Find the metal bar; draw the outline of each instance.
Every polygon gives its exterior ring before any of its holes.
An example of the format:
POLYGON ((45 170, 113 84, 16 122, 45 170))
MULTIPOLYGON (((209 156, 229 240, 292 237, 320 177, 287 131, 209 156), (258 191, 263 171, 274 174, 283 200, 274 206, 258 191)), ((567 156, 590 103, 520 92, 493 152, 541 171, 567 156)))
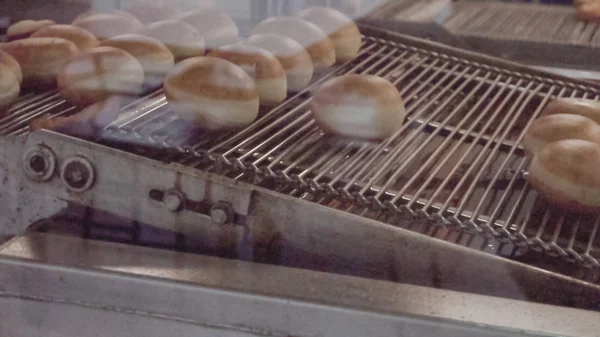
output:
MULTIPOLYGON (((277 178, 291 190, 311 188, 317 194, 314 198, 325 200, 337 197, 346 201, 359 214, 371 214, 364 204, 374 207, 382 216, 393 216, 381 210, 386 208, 398 211, 418 212, 422 219, 445 226, 458 225, 465 231, 475 230, 502 240, 507 239, 518 245, 532 244, 527 222, 521 226, 523 218, 529 219, 530 202, 537 194, 525 183, 519 171, 527 166, 519 143, 524 130, 535 116, 549 99, 559 96, 598 98, 598 85, 548 74, 488 57, 378 30, 360 25, 366 35, 360 55, 354 60, 334 68, 304 91, 292 96, 282 104, 265 112, 253 125, 237 133, 200 133, 186 127, 170 112, 162 90, 157 90, 126 105, 120 118, 109 126, 105 135, 107 140, 135 145, 154 146, 166 152, 165 161, 173 160, 195 166, 209 163, 238 175, 246 173, 259 179, 266 177, 277 178), (323 135, 315 125, 309 109, 310 93, 328 78, 353 72, 372 73, 387 78, 396 85, 406 101, 407 121, 400 131, 379 144, 334 139, 323 135), (402 175, 416 164, 421 159, 425 164, 415 168, 415 175, 406 177, 402 175), (450 174, 435 180, 444 168, 450 174), (427 149, 439 140, 439 148, 427 149), (395 181, 401 179, 409 180, 403 185, 395 181), (498 181, 508 185, 496 187, 498 181), (466 173, 456 176, 464 168, 466 173)), ((74 111, 53 105, 60 100, 59 94, 27 95, 12 108, 13 114, 0 118, 0 129, 22 135, 27 133, 27 121, 47 111, 51 117, 74 111)), ((553 241, 550 233, 539 236, 548 252, 579 261, 584 257, 571 253, 585 244, 576 236, 569 251, 570 238, 553 241)), ((503 6, 490 5, 492 14, 503 6)), ((519 27, 505 27, 509 32, 519 27)))
MULTIPOLYGON (((396 197, 389 202, 393 204, 398 201, 399 196, 405 193, 408 188, 422 173, 425 169, 431 165, 434 160, 437 160, 438 155, 443 151, 453 138, 453 137, 476 111, 479 113, 480 117, 475 120, 468 132, 477 125, 477 123, 484 115, 477 110, 480 105, 494 89, 491 85, 486 92, 481 96, 476 104, 472 106, 469 110, 455 127, 453 132, 447 137, 429 157, 428 159, 398 193, 396 197)), ((410 156, 407 159, 400 167, 396 168, 394 173, 382 187, 379 193, 375 195, 375 199, 381 197, 383 191, 389 188, 392 183, 397 179, 409 162, 417 156, 419 151, 427 146, 442 129, 438 129, 431 133, 426 141, 421 144, 419 148, 410 156)), ((484 82, 480 82, 454 109, 448 116, 445 121, 440 124, 442 127, 453 118, 455 113, 461 109, 467 102, 471 98, 475 95, 483 85, 484 82)), ((499 81, 501 75, 497 75, 494 85, 499 81)), ((492 74, 488 73, 485 76, 486 80, 492 74)), ((438 161, 439 165, 443 165, 444 161, 438 161)), ((460 143, 457 143, 455 149, 456 149, 460 143)), ((418 197, 416 194, 414 197, 418 197)))
MULTIPOLYGON (((262 147, 268 143, 272 140, 276 138, 281 134, 284 134, 287 129, 294 127, 296 123, 303 122, 302 119, 309 116, 311 113, 308 111, 295 121, 279 131, 262 143, 258 145, 243 156, 238 159, 241 162, 244 158, 250 154, 258 151, 262 147)), ((397 51, 393 50, 389 52, 380 59, 372 63, 371 66, 361 72, 362 73, 367 73, 376 67, 381 63, 388 60, 386 59, 397 51)), ((274 146, 269 152, 270 153, 283 145, 289 140, 289 138, 274 146)), ((308 99, 296 108, 300 108, 310 104, 311 100, 312 99, 308 99)), ((303 129, 310 126, 314 123, 312 119, 309 123, 302 127, 303 129)), ((386 49, 380 49, 378 53, 371 55, 378 55, 386 49)), ((381 69, 378 73, 384 72, 387 67, 381 69)))
MULTIPOLYGON (((473 212, 473 217, 477 216, 481 210, 484 201, 490 192, 494 183, 498 180, 499 176, 513 154, 516 149, 516 144, 520 143, 524 135, 524 132, 521 132, 518 137, 514 145, 508 153, 505 160, 499 168, 497 168, 496 173, 492 180, 492 183, 489 184, 481 200, 473 212)), ((536 110, 532 114, 523 130, 527 130, 535 118, 541 113, 542 109, 546 104, 554 88, 550 88, 546 97, 538 106, 536 110)), ((524 102, 520 111, 525 108, 525 104, 529 103, 530 97, 524 102)), ((510 127, 512 127, 512 123, 511 123, 502 138, 505 138, 508 133, 510 127)), ((515 116, 518 116, 522 113, 520 112, 515 116)), ((539 91, 539 87, 535 91, 539 91)), ((496 149, 499 147, 496 145, 496 149)))
MULTIPOLYGON (((384 149, 398 138, 405 131, 409 128, 409 124, 405 124, 404 126, 380 145, 377 148, 371 155, 367 162, 362 165, 361 169, 350 178, 342 190, 347 193, 350 187, 354 185, 357 180, 364 176, 368 176, 378 167, 373 165, 373 161, 377 158, 379 158, 384 149)), ((427 96, 436 89, 436 86, 432 86, 413 106, 418 106, 418 104, 426 98, 429 98, 428 103, 416 112, 416 116, 423 114, 427 111, 427 108, 447 91, 453 85, 458 82, 459 77, 455 77, 451 82, 441 90, 433 97, 429 97, 427 96)), ((439 86, 451 77, 451 72, 449 72, 436 84, 439 86)), ((426 121, 431 121, 435 116, 433 113, 426 121)), ((466 68, 460 73, 462 74, 466 73, 470 68, 466 68)), ((453 71, 458 69, 459 65, 454 65, 453 71)), ((423 84, 421 88, 425 88, 425 84, 423 84)), ((439 108, 438 113, 442 111, 439 108)))
MULTIPOLYGON (((472 131, 484 117, 487 117, 488 112, 500 97, 506 88, 506 85, 499 89, 493 99, 486 105, 486 108, 481 111, 479 117, 474 120, 470 128, 465 132, 463 132, 463 136, 454 144, 452 149, 446 153, 445 157, 439 161, 420 188, 415 192, 414 199, 405 206, 411 207, 413 203, 425 189, 438 173, 448 162, 452 158, 454 154, 465 142, 472 131)), ((477 141, 482 135, 495 118, 496 116, 492 115, 476 137, 471 143, 468 149, 457 162, 452 170, 453 173, 459 168, 466 156, 475 145, 477 141)), ((398 193, 403 195, 414 180, 420 175, 418 171, 410 181, 406 183, 405 187, 398 193)), ((490 86, 486 95, 490 93, 494 88, 496 84, 500 79, 501 75, 497 75, 494 85, 490 86)), ((473 111, 479 107, 479 105, 483 103, 483 100, 479 100, 472 108, 471 111, 473 111)), ((429 161, 433 160, 434 156, 430 157, 429 161)), ((397 197, 392 200, 392 203, 396 201, 397 197)), ((425 208, 423 212, 428 212, 425 208)), ((453 176, 452 172, 449 176, 453 176)), ((454 129, 457 130, 458 126, 454 129)), ((435 198, 431 198, 432 201, 435 198)))
MULTIPOLYGON (((243 146, 254 139, 262 135, 264 132, 259 131, 259 134, 255 134, 248 136, 245 134, 251 132, 258 126, 266 122, 271 118, 274 118, 292 102, 296 99, 302 97, 307 92, 309 92, 325 81, 329 78, 337 74, 337 72, 335 71, 318 80, 306 89, 289 98, 285 103, 269 111, 267 114, 260 118, 252 125, 240 132, 235 136, 215 146, 208 151, 211 152, 216 152, 217 149, 222 148, 237 141, 242 140, 242 141, 236 144, 235 148, 243 146)), ((359 68, 377 56, 377 53, 383 52, 386 47, 380 47, 378 52, 370 54, 367 58, 350 70, 353 71, 359 68)), ((377 47, 377 44, 372 44, 362 49, 360 56, 367 54, 368 55, 371 50, 377 47)), ((278 121, 280 121, 290 114, 287 112, 284 116, 279 118, 278 121)), ((344 67, 340 67, 339 71, 344 67)), ((270 124, 273 124, 278 122, 274 122, 270 124)))
MULTIPOLYGON (((414 136, 418 135, 418 131, 425 127, 423 124, 402 142, 400 146, 396 147, 392 154, 387 156, 387 159, 380 169, 375 174, 364 186, 359 193, 362 194, 376 182, 381 176, 394 162, 399 154, 401 154, 406 145, 414 136)), ((472 79, 480 72, 477 69, 469 78, 469 79, 461 84, 456 91, 452 92, 439 106, 431 115, 428 119, 433 119, 445 109, 445 103, 450 102, 453 98, 457 96, 460 91, 469 84, 472 79)), ((466 101, 464 99, 444 120, 441 125, 444 125, 452 119, 466 101)), ((417 151, 423 148, 430 139, 436 134, 432 133, 425 142, 421 145, 417 151)), ((455 80, 448 85, 443 90, 451 88, 459 78, 458 76, 455 80)), ((397 170, 390 181, 397 177, 398 172, 397 170)), ((417 152, 410 155, 411 160, 416 156, 417 152)), ((465 68, 464 73, 468 72, 469 68, 465 68)), ((389 183, 385 185, 389 185, 389 183)))
MULTIPOLYGON (((492 145, 492 139, 496 138, 499 133, 503 130, 504 124, 509 122, 511 116, 516 112, 516 108, 521 101, 525 96, 525 91, 522 92, 514 102, 512 106, 490 139, 483 148, 467 170, 461 179, 456 185, 441 207, 439 213, 441 217, 443 214, 450 205, 451 201, 461 188, 463 184, 465 184, 470 176, 472 171, 476 169, 486 153, 487 148, 492 145)), ((501 111, 506 103, 508 103, 508 100, 515 92, 514 88, 507 98, 498 107, 497 112, 501 111)), ((441 185, 440 187, 446 186, 452 176, 448 176, 441 185)), ((532 81, 525 87, 528 89, 533 85, 532 81)), ((474 177, 473 181, 475 182, 479 179, 474 177)), ((436 193, 436 194, 440 192, 441 188, 436 193)))
MULTIPOLYGON (((13 241, 0 252, 0 279, 2 283, 0 316, 9 335, 42 335, 49 330, 61 335, 94 336, 104 334, 127 335, 132 327, 152 337, 168 334, 173 331, 184 337, 209 335, 250 337, 255 336, 390 336, 402 331, 411 336, 429 336, 441 333, 445 336, 482 337, 544 336, 552 334, 592 337, 600 329, 596 313, 587 311, 496 297, 469 294, 405 284, 401 284, 191 254, 39 233, 30 233, 13 241), (555 317, 569 318, 570 325, 555 317), (31 320, 38 317, 40 321, 32 327, 31 320), (507 311, 502 315, 496 314, 500 310, 507 311), (90 317, 101 318, 98 322, 90 317)), ((471 273, 491 280, 496 276, 496 288, 520 291, 513 281, 497 282, 512 274, 520 275, 521 266, 486 254, 485 263, 501 263, 500 272, 482 273, 475 269, 471 273)), ((583 291, 572 297, 576 300, 597 296, 597 288, 545 273, 537 280, 551 291, 562 285, 566 289, 578 288, 583 291)), ((456 263, 438 266, 442 276, 449 269, 461 269, 471 263, 452 251, 448 257, 457 258, 456 263)), ((446 244, 437 256, 442 257, 450 244, 446 244)))

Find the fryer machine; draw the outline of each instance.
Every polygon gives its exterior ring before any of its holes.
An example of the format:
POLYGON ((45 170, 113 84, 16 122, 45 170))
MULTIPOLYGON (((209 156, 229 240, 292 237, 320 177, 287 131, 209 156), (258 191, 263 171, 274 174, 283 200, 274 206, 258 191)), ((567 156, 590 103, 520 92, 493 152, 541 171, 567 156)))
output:
POLYGON ((428 0, 414 2, 392 1, 386 3, 367 15, 361 20, 401 32, 433 40, 457 47, 466 48, 539 67, 549 71, 573 77, 596 80, 600 79, 599 69, 595 57, 598 51, 600 36, 598 29, 598 22, 585 22, 577 19, 575 9, 571 6, 546 5, 532 2, 479 1, 467 0, 455 1, 445 0, 428 0))
MULTIPOLYGON (((596 335, 598 329, 594 313, 513 300, 521 300, 595 310, 600 302, 598 235, 600 217, 561 211, 548 206, 526 182, 527 160, 519 143, 525 130, 549 100, 558 97, 598 98, 600 85, 552 75, 501 60, 361 25, 365 41, 358 57, 321 75, 312 85, 275 108, 263 110, 257 122, 239 132, 204 133, 188 127, 171 113, 160 89, 125 105, 120 116, 93 142, 45 131, 29 133, 28 121, 43 115, 60 116, 77 112, 55 92, 25 95, 0 120, 0 221, 0 235, 6 242, 0 249, 0 294, 7 308, 19 308, 15 300, 25 301, 37 318, 34 331, 43 331, 50 323, 36 316, 85 318, 87 310, 115 322, 114 331, 127 324, 130 314, 154 327, 163 319, 204 329, 235 330, 238 334, 355 335, 381 325, 380 336, 394 331, 416 336, 442 330, 446 335, 512 335, 516 329, 571 335, 596 335), (321 133, 310 116, 311 92, 326 79, 346 73, 368 73, 385 77, 397 85, 405 100, 409 120, 394 136, 377 144, 331 138, 321 133), (342 314, 328 323, 296 325, 289 317, 278 327, 277 309, 258 306, 254 316, 248 313, 250 303, 281 303, 283 297, 289 315, 307 305, 314 310, 305 320, 319 320, 319 309, 342 314), (195 253, 365 277, 372 280, 201 257, 195 253), (377 316, 361 328, 353 320, 356 310, 377 316), (439 303, 463 303, 467 309, 437 310, 439 303), (514 315, 493 315, 509 305, 514 315), (555 322, 559 313, 574 323, 555 322), (204 298, 210 305, 193 313, 204 298), (403 323, 376 320, 392 316, 403 323), (372 279, 392 280, 398 284, 381 283, 372 279), (231 306, 247 309, 237 313, 231 306), (481 297, 472 293, 506 298, 481 297), (70 306, 81 306, 76 314, 70 306)), ((10 310, 0 310, 13 330, 26 319, 10 310)))
POLYGON ((529 63, 564 68, 572 68, 590 71, 600 70, 594 60, 600 46, 600 35, 597 22, 589 22, 577 20, 574 7, 530 4, 487 2, 460 1, 453 4, 454 14, 444 23, 444 27, 454 34, 463 39, 476 50, 529 63))

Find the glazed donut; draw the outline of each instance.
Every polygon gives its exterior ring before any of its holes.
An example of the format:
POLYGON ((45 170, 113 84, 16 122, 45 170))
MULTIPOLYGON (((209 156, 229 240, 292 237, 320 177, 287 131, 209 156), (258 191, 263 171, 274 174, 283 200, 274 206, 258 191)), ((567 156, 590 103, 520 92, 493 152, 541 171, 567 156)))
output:
POLYGON ((522 142, 523 147, 528 154, 534 155, 550 144, 557 141, 568 139, 581 139, 600 144, 600 126, 590 119, 579 115, 567 114, 554 114, 543 116, 535 120, 524 135, 522 142))
POLYGON ((56 23, 51 20, 38 20, 40 21, 32 20, 23 20, 13 24, 8 27, 7 32, 7 40, 10 41, 27 38, 37 31, 47 26, 53 25, 56 23))
POLYGON ((314 24, 303 19, 292 17, 278 17, 264 20, 253 29, 252 34, 277 34, 289 37, 302 45, 311 56, 314 66, 318 68, 327 68, 331 66, 335 63, 336 56, 335 51, 335 46, 333 42, 326 33, 314 24))
POLYGON ((37 31, 30 36, 33 37, 41 37, 60 38, 71 41, 77 46, 80 51, 85 51, 98 46, 99 42, 97 38, 90 32, 82 28, 70 25, 64 25, 55 25, 47 26, 37 31))
POLYGON ((318 125, 327 133, 345 137, 369 140, 381 140, 388 137, 401 128, 406 114, 402 98, 394 85, 381 77, 370 75, 346 75, 326 81, 315 93, 311 103, 312 113, 318 125))
POLYGON ((135 57, 123 50, 111 47, 97 47, 82 53, 72 58, 64 67, 58 75, 58 85, 61 95, 72 104, 84 106, 101 101, 112 95, 135 95, 140 93, 144 77, 144 72, 140 64, 135 57))
POLYGON ((278 59, 269 52, 265 50, 255 47, 241 44, 219 47, 207 56, 217 57, 231 62, 239 66, 247 72, 255 81, 258 91, 261 105, 273 105, 279 103, 285 99, 287 94, 287 84, 285 72, 278 59))
POLYGON ((343 62, 351 60, 358 54, 362 41, 362 37, 358 27, 353 20, 335 9, 322 7, 313 7, 304 10, 299 13, 297 17, 311 22, 323 30, 332 40, 335 46, 336 61, 343 62))
POLYGON ((187 23, 176 20, 166 20, 149 24, 137 33, 154 38, 162 42, 171 52, 177 61, 192 57, 203 56, 205 52, 205 48, 204 39, 196 29, 187 23))
POLYGON ((576 139, 570 139, 551 143, 534 156, 529 169, 528 179, 533 187, 550 201, 561 207, 583 211, 597 210, 600 206, 600 174, 597 173, 600 166, 600 145, 588 141, 576 139))
POLYGON ((542 116, 556 114, 572 114, 584 116, 600 124, 600 102, 590 99, 568 98, 557 98, 546 105, 541 113, 542 116))
POLYGON ((258 91, 252 78, 240 67, 228 61, 212 57, 198 57, 188 59, 177 64, 170 73, 166 76, 164 84, 164 91, 171 109, 183 119, 203 128, 212 130, 235 129, 243 128, 253 122, 258 115, 259 103, 258 91))
POLYGON ((56 83, 56 77, 65 64, 80 51, 75 44, 70 41, 59 38, 50 38, 38 37, 12 41, 4 44, 0 44, 0 50, 9 54, 19 63, 21 70, 23 79, 22 84, 23 88, 44 89, 55 87, 56 83))
POLYGON ((299 43, 292 39, 281 35, 271 34, 257 34, 240 43, 261 48, 270 52, 279 60, 286 74, 288 90, 296 92, 302 90, 308 86, 314 74, 314 68, 311 57, 305 49, 299 43))

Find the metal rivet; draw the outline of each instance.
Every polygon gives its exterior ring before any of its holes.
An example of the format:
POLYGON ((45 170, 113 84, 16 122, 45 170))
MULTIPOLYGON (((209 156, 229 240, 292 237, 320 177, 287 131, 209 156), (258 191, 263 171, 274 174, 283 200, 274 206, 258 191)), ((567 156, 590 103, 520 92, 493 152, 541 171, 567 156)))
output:
POLYGON ((228 224, 233 221, 234 213, 233 209, 232 209, 231 205, 225 202, 217 202, 211 207, 210 214, 211 220, 213 224, 218 225, 224 225, 228 224))
POLYGON ((185 194, 181 191, 177 189, 171 189, 166 191, 163 198, 163 203, 167 209, 173 212, 177 212, 182 209, 186 198, 185 194))
POLYGON ((75 192, 83 192, 89 189, 93 185, 95 177, 94 169, 91 163, 85 158, 80 156, 69 157, 62 165, 60 171, 61 179, 67 188, 75 192))
POLYGON ((31 179, 35 181, 47 181, 53 176, 56 168, 56 159, 54 154, 51 149, 41 144, 29 148, 23 155, 22 160, 22 167, 25 174, 31 179))

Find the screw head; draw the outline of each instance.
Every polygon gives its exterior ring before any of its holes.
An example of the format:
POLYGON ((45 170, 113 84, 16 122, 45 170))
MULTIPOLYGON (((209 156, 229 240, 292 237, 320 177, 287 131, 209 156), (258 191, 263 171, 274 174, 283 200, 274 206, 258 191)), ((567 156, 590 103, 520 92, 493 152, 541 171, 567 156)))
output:
POLYGON ((234 213, 233 209, 232 209, 231 205, 225 202, 217 202, 211 207, 210 214, 211 220, 213 224, 221 226, 228 224, 233 221, 234 213))
POLYGON ((22 160, 22 168, 25 174, 31 179, 35 181, 48 181, 54 174, 56 166, 56 161, 55 156, 51 149, 41 144, 29 148, 23 155, 22 160))
POLYGON ((172 189, 165 192, 163 199, 163 203, 167 209, 172 212, 176 212, 180 211, 183 207, 184 203, 186 199, 185 195, 180 190, 176 189, 172 189))
POLYGON ((67 159, 65 161, 61 167, 61 179, 67 188, 75 192, 83 192, 89 189, 93 184, 95 177, 93 166, 87 159, 81 156, 75 156, 67 159))

